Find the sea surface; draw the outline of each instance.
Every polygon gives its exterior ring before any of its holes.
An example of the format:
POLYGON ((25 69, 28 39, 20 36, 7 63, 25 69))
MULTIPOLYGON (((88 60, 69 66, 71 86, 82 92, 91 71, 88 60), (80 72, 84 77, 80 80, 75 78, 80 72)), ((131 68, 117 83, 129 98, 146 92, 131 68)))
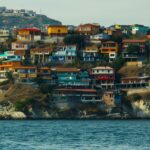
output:
POLYGON ((70 121, 62 120, 52 120, 50 121, 0 121, 0 150, 150 150, 150 120, 120 120, 122 121, 116 120, 85 120, 81 121, 77 120, 70 121))

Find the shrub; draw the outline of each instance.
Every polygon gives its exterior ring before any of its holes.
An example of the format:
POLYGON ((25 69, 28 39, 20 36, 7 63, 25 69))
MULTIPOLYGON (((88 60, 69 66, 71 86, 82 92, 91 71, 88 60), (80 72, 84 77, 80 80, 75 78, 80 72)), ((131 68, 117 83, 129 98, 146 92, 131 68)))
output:
POLYGON ((130 97, 131 100, 134 101, 140 101, 142 98, 142 96, 136 93, 134 95, 133 93, 130 97))

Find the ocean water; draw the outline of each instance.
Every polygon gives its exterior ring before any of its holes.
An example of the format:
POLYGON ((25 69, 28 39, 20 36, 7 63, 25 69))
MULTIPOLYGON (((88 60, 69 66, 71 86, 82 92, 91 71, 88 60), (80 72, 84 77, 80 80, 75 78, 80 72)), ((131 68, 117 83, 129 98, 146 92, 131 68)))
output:
POLYGON ((130 121, 125 120, 121 121, 117 120, 87 120, 79 121, 75 120, 71 121, 57 120, 53 121, 0 121, 0 150, 150 150, 150 120, 128 120, 130 121))

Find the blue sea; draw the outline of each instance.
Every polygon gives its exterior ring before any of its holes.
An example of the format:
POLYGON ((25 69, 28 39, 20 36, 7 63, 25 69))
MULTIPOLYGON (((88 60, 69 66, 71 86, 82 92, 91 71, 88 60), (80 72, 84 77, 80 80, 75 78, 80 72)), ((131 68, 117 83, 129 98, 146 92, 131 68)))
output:
POLYGON ((50 121, 0 121, 0 150, 150 150, 150 121, 146 120, 124 120, 118 121, 120 120, 85 120, 81 121, 77 120, 70 121, 62 120, 54 120, 50 121))

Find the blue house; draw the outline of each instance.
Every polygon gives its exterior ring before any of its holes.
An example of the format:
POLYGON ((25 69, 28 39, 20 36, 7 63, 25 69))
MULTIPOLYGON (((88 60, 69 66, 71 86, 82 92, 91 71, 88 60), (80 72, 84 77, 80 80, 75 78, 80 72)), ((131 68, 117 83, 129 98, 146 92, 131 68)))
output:
POLYGON ((60 46, 53 50, 55 51, 52 52, 52 56, 50 58, 51 62, 55 62, 68 63, 72 63, 75 59, 77 55, 77 49, 75 45, 67 45, 65 46, 60 46))
POLYGON ((87 62, 92 62, 99 61, 100 60, 100 56, 99 51, 97 47, 98 46, 87 46, 85 49, 80 51, 80 57, 82 61, 87 62))
POLYGON ((89 87, 90 85, 91 80, 90 79, 89 75, 87 71, 80 71, 80 69, 74 68, 64 68, 60 67, 62 68, 51 68, 52 73, 52 77, 55 81, 59 87, 71 87, 69 88, 74 87, 89 87))

